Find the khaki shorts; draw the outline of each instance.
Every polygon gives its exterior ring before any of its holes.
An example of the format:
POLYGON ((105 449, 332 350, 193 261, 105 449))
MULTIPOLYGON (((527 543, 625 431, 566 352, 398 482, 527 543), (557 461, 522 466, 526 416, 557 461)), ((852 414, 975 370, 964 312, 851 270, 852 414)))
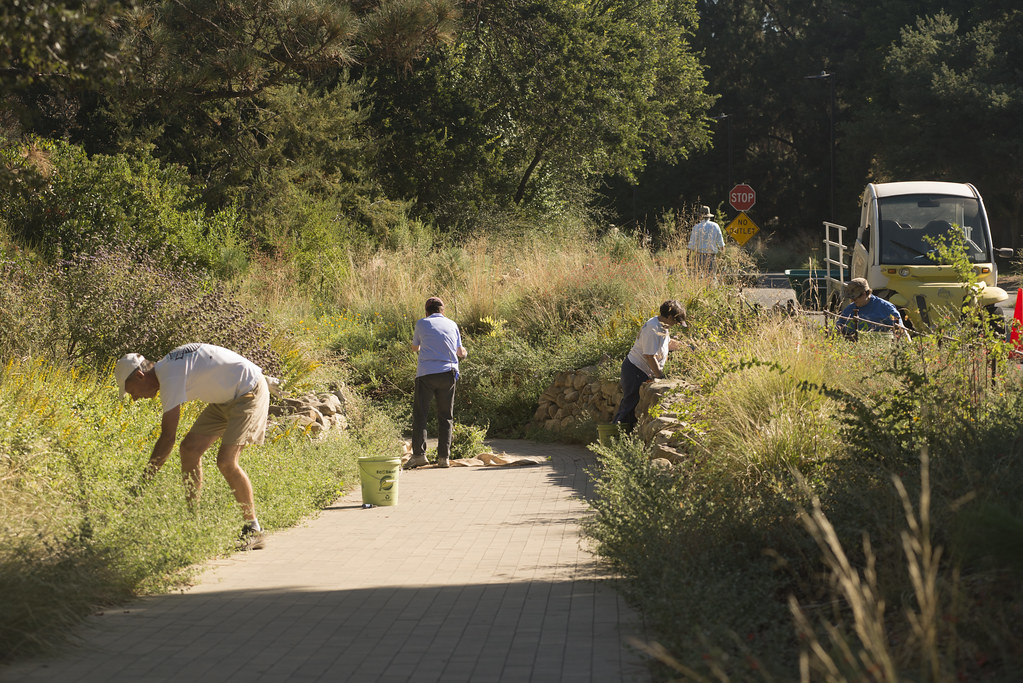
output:
POLYGON ((260 445, 264 443, 270 395, 265 379, 261 378, 253 390, 229 402, 218 404, 209 404, 197 418, 189 432, 200 435, 221 437, 223 445, 260 445))

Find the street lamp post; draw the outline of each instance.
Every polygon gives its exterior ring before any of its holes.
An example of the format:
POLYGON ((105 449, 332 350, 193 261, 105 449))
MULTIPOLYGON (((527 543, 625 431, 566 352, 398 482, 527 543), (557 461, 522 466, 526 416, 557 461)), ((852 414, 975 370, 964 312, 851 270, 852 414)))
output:
POLYGON ((820 74, 807 76, 804 78, 812 80, 827 80, 829 87, 829 154, 830 158, 829 173, 830 220, 835 221, 835 102, 834 74, 822 69, 820 74))
POLYGON ((717 121, 725 120, 726 126, 727 154, 727 175, 725 192, 732 186, 733 177, 732 166, 732 138, 730 120, 730 114, 723 113, 711 117, 717 121))

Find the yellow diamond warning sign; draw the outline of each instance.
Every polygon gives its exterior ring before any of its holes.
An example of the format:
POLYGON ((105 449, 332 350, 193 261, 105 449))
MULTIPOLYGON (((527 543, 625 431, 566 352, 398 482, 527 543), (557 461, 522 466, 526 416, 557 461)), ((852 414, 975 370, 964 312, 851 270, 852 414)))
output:
POLYGON ((740 212, 738 216, 729 223, 726 227, 726 232, 741 245, 742 245, 752 237, 759 231, 759 227, 744 213, 740 212))

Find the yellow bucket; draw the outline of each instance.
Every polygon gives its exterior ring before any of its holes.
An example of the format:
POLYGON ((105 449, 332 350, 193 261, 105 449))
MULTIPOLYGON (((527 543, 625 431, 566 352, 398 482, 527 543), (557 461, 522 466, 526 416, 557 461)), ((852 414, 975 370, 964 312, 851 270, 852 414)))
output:
POLYGON ((401 469, 401 458, 392 456, 366 456, 358 458, 363 503, 380 506, 397 505, 399 476, 401 469))
POLYGON ((617 422, 610 424, 597 424, 598 438, 600 445, 605 446, 609 446, 612 439, 618 437, 620 433, 620 426, 617 422))

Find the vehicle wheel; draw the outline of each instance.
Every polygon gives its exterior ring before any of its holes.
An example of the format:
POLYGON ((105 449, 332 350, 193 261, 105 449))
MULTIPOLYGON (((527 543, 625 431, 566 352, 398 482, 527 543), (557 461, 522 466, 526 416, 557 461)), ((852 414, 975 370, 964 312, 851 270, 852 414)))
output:
POLYGON ((993 333, 999 338, 1008 340, 1011 329, 1011 321, 1006 319, 999 308, 993 304, 985 307, 985 311, 987 314, 987 319, 993 333))

